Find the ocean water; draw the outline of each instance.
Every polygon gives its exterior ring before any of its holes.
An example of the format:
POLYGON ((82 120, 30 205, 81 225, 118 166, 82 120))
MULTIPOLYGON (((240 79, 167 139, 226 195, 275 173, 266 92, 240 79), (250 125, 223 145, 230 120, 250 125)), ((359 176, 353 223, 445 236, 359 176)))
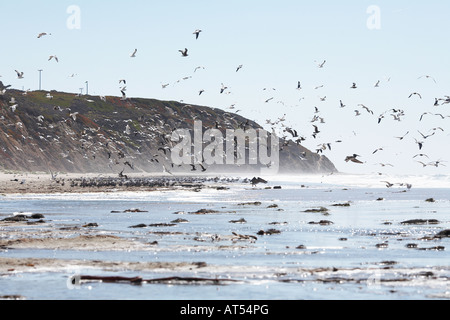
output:
MULTIPOLYGON (((395 299, 399 300, 420 299, 450 299, 450 238, 422 240, 450 227, 450 176, 408 176, 388 177, 353 175, 332 175, 328 176, 267 177, 269 184, 255 187, 242 183, 220 183, 227 189, 204 188, 200 191, 182 190, 126 193, 122 192, 86 194, 18 195, 0 196, 0 219, 18 212, 42 213, 55 228, 97 223, 96 231, 133 239, 147 243, 157 241, 157 245, 141 251, 125 250, 99 251, 69 250, 38 250, 20 249, 0 250, 0 257, 152 262, 204 262, 208 267, 179 271, 164 269, 145 271, 112 271, 93 269, 82 269, 68 266, 65 270, 37 270, 31 273, 0 274, 0 295, 21 295, 28 299, 67 299, 230 300, 248 300, 395 299), (130 285, 126 283, 108 283, 90 282, 75 286, 70 285, 70 279, 79 274, 90 275, 140 277, 147 279, 178 276, 230 280, 220 285, 179 283, 130 285), (188 222, 163 227, 129 228, 134 225, 170 223, 180 217, 188 222), (413 219, 437 219, 439 224, 406 225, 401 222, 413 219), (232 241, 233 233, 254 236, 256 240, 232 241), (190 213, 202 209, 215 210, 215 213, 200 215, 190 213), (278 233, 260 236, 259 230, 277 229, 278 233), (328 208, 328 212, 305 212, 323 207, 328 208), (123 213, 133 207, 147 212, 123 213), (396 185, 388 189, 383 181, 388 180, 396 185), (316 224, 325 219, 333 224, 316 224), (231 223, 240 219, 245 219, 245 223, 231 223), (407 190, 405 183, 413 186, 407 190), (424 201, 432 197, 434 202, 424 201)), ((0 238, 10 237, 4 228, 0 228, 0 238)))

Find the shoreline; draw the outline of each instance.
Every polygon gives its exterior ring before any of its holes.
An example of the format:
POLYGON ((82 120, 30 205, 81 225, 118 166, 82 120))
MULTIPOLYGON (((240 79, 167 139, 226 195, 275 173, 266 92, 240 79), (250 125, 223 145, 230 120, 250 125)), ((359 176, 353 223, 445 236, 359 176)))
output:
POLYGON ((102 193, 133 192, 148 192, 165 190, 184 189, 198 191, 205 186, 205 182, 216 182, 215 188, 219 187, 222 182, 235 182, 239 180, 238 178, 225 177, 220 175, 199 176, 197 175, 167 175, 147 173, 135 173, 122 177, 105 174, 93 173, 65 173, 54 176, 47 173, 8 173, 0 172, 0 195, 29 194, 79 194, 102 193))

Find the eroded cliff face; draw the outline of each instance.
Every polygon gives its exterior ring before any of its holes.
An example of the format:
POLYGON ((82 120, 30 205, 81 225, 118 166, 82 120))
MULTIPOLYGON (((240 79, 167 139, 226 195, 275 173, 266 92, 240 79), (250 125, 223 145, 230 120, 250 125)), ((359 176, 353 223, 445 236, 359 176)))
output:
MULTIPOLYGON (((209 129, 218 129, 225 139, 227 129, 232 130, 241 129, 247 133, 249 129, 262 130, 260 125, 241 116, 218 109, 184 104, 176 102, 133 98, 124 101, 117 97, 78 96, 70 93, 36 91, 25 93, 21 91, 7 89, 0 97, 0 169, 31 172, 44 172, 55 171, 75 173, 103 173, 152 172, 192 173, 194 167, 188 164, 177 165, 172 162, 171 149, 182 140, 174 141, 172 134, 176 129, 186 129, 193 133, 195 121, 201 121, 201 131, 203 135, 209 129)), ((295 142, 279 139, 279 173, 329 173, 337 171, 334 165, 324 156, 313 153, 295 142)), ((244 173, 257 172, 262 168, 272 167, 260 162, 251 166, 247 149, 246 159, 242 165, 203 165, 207 173, 244 173)), ((203 162, 202 156, 197 154, 193 163, 203 162)), ((197 164, 194 173, 202 173, 203 169, 197 164)), ((0 81, 0 92, 5 87, 0 81)), ((229 147, 224 142, 224 150, 229 147)), ((192 134, 192 145, 195 138, 192 134)), ((234 153, 237 158, 242 156, 234 153)))

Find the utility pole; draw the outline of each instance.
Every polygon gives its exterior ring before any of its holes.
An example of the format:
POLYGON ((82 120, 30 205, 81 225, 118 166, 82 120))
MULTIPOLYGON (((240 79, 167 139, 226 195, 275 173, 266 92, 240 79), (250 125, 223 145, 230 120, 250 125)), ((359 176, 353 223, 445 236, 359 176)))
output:
POLYGON ((85 88, 80 88, 80 96, 83 95, 83 89, 85 88))
POLYGON ((42 81, 41 83, 41 75, 43 70, 41 69, 38 70, 39 74, 39 90, 40 92, 42 88, 41 85, 42 81))

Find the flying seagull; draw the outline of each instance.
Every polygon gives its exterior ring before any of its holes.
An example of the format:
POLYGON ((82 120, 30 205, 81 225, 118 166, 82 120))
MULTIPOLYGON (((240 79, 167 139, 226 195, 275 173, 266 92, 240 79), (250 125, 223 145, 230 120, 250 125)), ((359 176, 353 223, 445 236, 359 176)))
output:
POLYGON ((353 89, 356 89, 357 87, 356 83, 353 83, 351 87, 349 88, 353 89))
POLYGON ((353 156, 347 156, 345 160, 347 162, 351 161, 352 162, 360 164, 364 163, 362 162, 356 158, 360 156, 356 154, 351 155, 353 156))
POLYGON ((56 55, 51 55, 48 60, 49 61, 53 59, 55 59, 56 62, 60 62, 59 61, 56 55))
POLYGON ((303 89, 301 87, 301 82, 299 81, 298 80, 297 89, 299 90, 303 89))
POLYGON ((435 79, 432 77, 428 75, 425 75, 420 77, 417 79, 425 78, 423 77, 430 79, 431 79, 436 83, 437 83, 435 79))
POLYGON ((38 38, 43 38, 41 37, 48 35, 52 35, 45 32, 41 32, 43 33, 39 33, 37 37, 38 38))
POLYGON ((323 68, 326 62, 326 60, 322 61, 324 62, 318 64, 318 68, 323 68))
POLYGON ((422 98, 422 97, 419 93, 415 92, 413 93, 411 93, 409 97, 410 98, 414 95, 420 96, 419 97, 421 100, 422 98))
POLYGON ((15 71, 17 74, 18 79, 23 79, 24 77, 24 72, 20 72, 16 70, 15 71))
POLYGON ((222 82, 222 87, 220 92, 221 94, 227 89, 229 88, 225 86, 224 85, 222 82))
POLYGON ((199 38, 199 34, 203 31, 199 29, 198 29, 196 30, 195 30, 193 34, 197 35, 196 36, 196 40, 197 39, 199 38))
POLYGON ((135 51, 130 55, 131 58, 135 58, 136 57, 137 49, 133 50, 135 51))
POLYGON ((237 72, 244 66, 242 64, 238 66, 236 72, 237 72))
POLYGON ((183 50, 179 50, 179 51, 182 55, 183 57, 187 57, 188 55, 188 49, 186 48, 183 50))

